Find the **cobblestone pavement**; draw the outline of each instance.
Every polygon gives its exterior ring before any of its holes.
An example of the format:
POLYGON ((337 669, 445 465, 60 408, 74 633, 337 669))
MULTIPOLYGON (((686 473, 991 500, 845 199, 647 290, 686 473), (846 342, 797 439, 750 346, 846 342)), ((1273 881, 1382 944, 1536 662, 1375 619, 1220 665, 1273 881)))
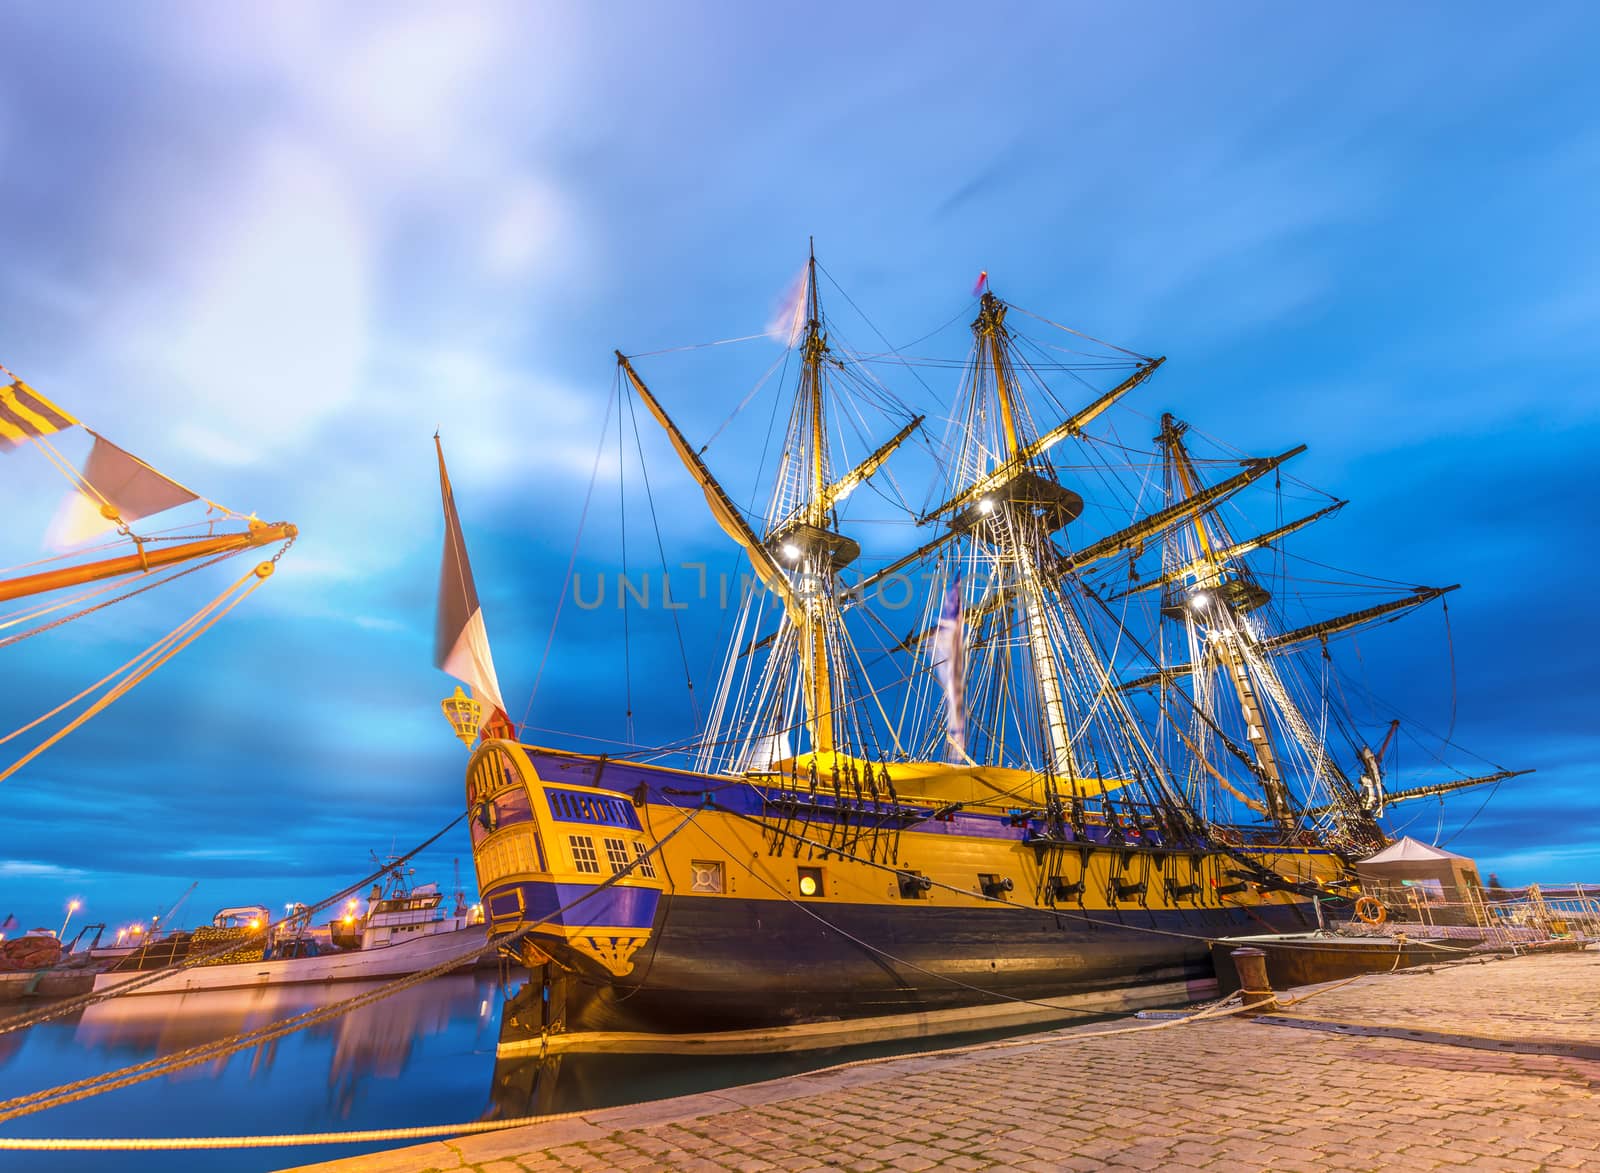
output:
MULTIPOLYGON (((1105 1025, 1033 1036, 1024 1045, 996 1045, 801 1076, 322 1165, 324 1173, 470 1169, 488 1173, 573 1169, 792 1170, 1086 1170, 1120 1166, 1167 1170, 1555 1169, 1600 1167, 1600 1060, 1504 1052, 1386 1037, 1351 1037, 1240 1019, 1221 1019, 1137 1034, 1082 1039, 1105 1025)), ((1593 1043, 1600 982, 1600 953, 1590 952, 1370 977, 1291 1008, 1294 1017, 1422 1027, 1441 1034, 1593 1043)))

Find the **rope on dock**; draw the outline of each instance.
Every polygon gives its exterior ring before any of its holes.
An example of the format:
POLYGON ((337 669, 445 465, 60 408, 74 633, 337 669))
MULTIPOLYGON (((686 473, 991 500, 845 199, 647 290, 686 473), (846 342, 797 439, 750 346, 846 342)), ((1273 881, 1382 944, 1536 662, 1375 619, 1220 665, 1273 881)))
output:
POLYGON ((268 1042, 379 1001, 445 973, 492 948, 500 948, 517 943, 533 931, 622 880, 645 863, 697 817, 703 807, 692 811, 651 849, 605 880, 525 928, 473 946, 427 969, 400 978, 344 1000, 257 1028, 140 1063, 0 1102, 0 1122, 91 1097, 234 1054, 241 1050, 268 1042))

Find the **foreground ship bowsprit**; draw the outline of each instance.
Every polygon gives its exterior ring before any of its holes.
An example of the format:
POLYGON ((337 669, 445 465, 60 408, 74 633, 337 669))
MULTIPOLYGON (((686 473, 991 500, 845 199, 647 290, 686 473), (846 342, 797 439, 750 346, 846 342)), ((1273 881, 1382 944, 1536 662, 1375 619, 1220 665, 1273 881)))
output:
POLYGON ((842 344, 822 310, 813 258, 796 322, 793 395, 769 507, 759 519, 743 512, 628 358, 617 354, 624 384, 658 424, 764 588, 744 598, 709 717, 680 766, 524 743, 505 716, 441 451, 446 520, 439 661, 491 703, 445 702, 473 751, 466 776, 480 889, 492 932, 526 931, 518 957, 536 977, 507 1019, 535 1039, 592 1031, 711 1032, 843 1019, 916 1022, 919 1032, 981 1025, 971 1008, 997 1005, 1035 1014, 1181 998, 1210 976, 1207 941, 1232 934, 1306 930, 1348 903, 1351 861, 1385 845, 1385 805, 1511 776, 1509 771, 1390 790, 1382 777, 1388 739, 1375 748, 1337 707, 1330 639, 1430 603, 1450 588, 1407 588, 1345 614, 1302 622, 1257 560, 1343 503, 1332 501, 1256 534, 1236 535, 1223 512, 1250 485, 1282 485, 1296 448, 1265 458, 1196 456, 1191 428, 1168 414, 1143 449, 1093 431, 1164 363, 1069 332, 1070 346, 1042 346, 1012 328, 1008 303, 983 292, 945 442, 931 441, 941 472, 931 509, 905 509, 914 551, 865 574, 841 513, 850 493, 896 461, 925 421, 878 382, 873 361, 842 344), (912 630, 889 638, 869 588, 910 565, 932 582, 912 630), (839 450, 843 412, 881 426, 853 463, 839 450))

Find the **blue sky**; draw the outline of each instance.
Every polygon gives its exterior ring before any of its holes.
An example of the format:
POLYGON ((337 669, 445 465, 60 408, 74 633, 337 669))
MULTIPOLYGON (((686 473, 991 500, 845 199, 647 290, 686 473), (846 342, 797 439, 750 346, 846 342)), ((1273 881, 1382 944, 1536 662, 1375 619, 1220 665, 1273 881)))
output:
MULTIPOLYGON (((9 65, 0 79, 0 359, 112 438, 218 500, 302 527, 282 574, 179 660, 62 747, 4 784, 0 911, 52 926, 69 895, 114 924, 161 908, 199 878, 191 913, 248 900, 310 899, 360 870, 367 851, 422 840, 456 811, 463 758, 435 708, 449 683, 430 666, 432 603, 440 531, 430 435, 442 425, 508 704, 525 705, 550 627, 613 376, 610 356, 760 331, 815 233, 823 262, 891 340, 909 342, 958 313, 980 268, 1009 300, 1170 362, 1143 395, 1250 452, 1310 443, 1297 475, 1354 503, 1306 551, 1405 582, 1464 582, 1451 604, 1459 742, 1497 761, 1541 770, 1475 816, 1475 796, 1426 812, 1412 830, 1443 835, 1510 879, 1600 878, 1592 621, 1596 367, 1600 84, 1587 58, 1600 22, 1586 4, 1546 5, 1509 24, 1500 6, 1016 6, 978 22, 969 6, 523 5, 18 5, 0 17, 9 65)), ((207 595, 204 589, 9 650, 0 714, 7 729, 110 667, 207 595)), ((532 722, 601 737, 623 729, 612 631, 568 608, 532 722)), ((1435 610, 1373 638, 1395 680, 1376 689, 1446 725, 1449 682, 1435 610)), ((663 460, 651 467, 671 559, 728 555, 691 487, 663 460)), ((0 463, 4 564, 33 557, 57 489, 0 463)), ((706 437, 771 357, 757 353, 742 385, 663 390, 693 436, 706 437)), ((684 702, 663 684, 636 698, 640 737, 681 737, 684 702)), ((676 645, 660 633, 640 637, 635 674, 676 679, 676 645)), ((597 510, 582 566, 609 567, 610 506, 597 510)), ((716 617, 702 617, 692 670, 709 684, 716 617)), ((445 881, 465 835, 418 870, 445 881)))

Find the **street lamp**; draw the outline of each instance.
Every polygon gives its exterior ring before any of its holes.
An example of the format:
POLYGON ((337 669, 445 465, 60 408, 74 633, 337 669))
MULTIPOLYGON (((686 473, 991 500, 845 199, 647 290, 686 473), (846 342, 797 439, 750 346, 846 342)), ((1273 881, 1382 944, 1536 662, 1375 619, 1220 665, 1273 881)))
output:
POLYGON ((67 912, 61 929, 57 939, 64 941, 65 932, 72 915, 81 907, 81 902, 77 899, 71 899, 67 905, 67 912))

